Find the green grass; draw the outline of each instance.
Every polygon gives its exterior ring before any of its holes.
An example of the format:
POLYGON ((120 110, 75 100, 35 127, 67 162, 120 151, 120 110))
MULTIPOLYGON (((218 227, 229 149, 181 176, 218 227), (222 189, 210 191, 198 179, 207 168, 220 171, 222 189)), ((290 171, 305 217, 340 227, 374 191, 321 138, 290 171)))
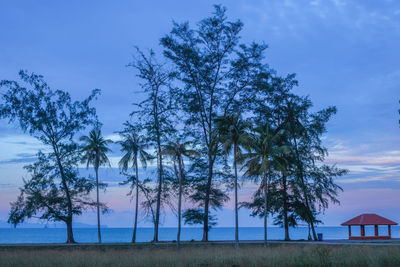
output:
POLYGON ((267 249, 258 244, 248 244, 235 249, 230 245, 210 245, 188 246, 184 247, 179 250, 170 246, 161 247, 149 246, 115 246, 111 245, 86 247, 80 246, 28 247, 9 247, 0 249, 0 266, 54 266, 58 267, 67 266, 400 266, 400 247, 394 246, 361 246, 337 245, 333 246, 323 245, 271 245, 267 249))

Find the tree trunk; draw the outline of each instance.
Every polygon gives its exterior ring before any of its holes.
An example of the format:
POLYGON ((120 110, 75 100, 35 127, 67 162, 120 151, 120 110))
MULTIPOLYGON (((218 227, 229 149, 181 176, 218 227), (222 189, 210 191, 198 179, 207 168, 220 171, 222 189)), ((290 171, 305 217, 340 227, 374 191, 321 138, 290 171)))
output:
POLYGON ((203 226, 203 233, 202 242, 206 242, 208 241, 209 223, 209 204, 211 188, 212 179, 213 169, 212 162, 211 153, 209 153, 209 170, 207 183, 205 201, 204 213, 203 226))
POLYGON ((180 172, 179 181, 179 188, 178 207, 178 223, 177 242, 177 246, 179 249, 180 245, 181 225, 181 215, 182 197, 182 193, 183 175, 183 169, 181 159, 182 158, 178 157, 179 165, 179 174, 180 172))
POLYGON ((98 170, 98 166, 95 167, 96 179, 96 184, 97 202, 96 204, 97 208, 97 216, 98 240, 99 243, 102 243, 101 237, 100 214, 100 210, 99 193, 99 187, 98 170))
POLYGON ((313 219, 313 215, 311 213, 311 209, 310 209, 308 204, 309 216, 310 220, 310 224, 313 236, 314 241, 317 241, 318 240, 317 237, 315 228, 313 219))
POLYGON ((156 205, 156 214, 154 222, 154 233, 153 242, 158 242, 159 240, 158 236, 159 228, 160 215, 161 205, 161 201, 163 181, 163 170, 161 150, 161 139, 162 131, 160 128, 159 114, 158 107, 159 101, 158 97, 159 87, 157 86, 153 88, 154 95, 153 106, 154 126, 156 134, 157 151, 158 171, 158 185, 156 205))
POLYGON ((66 195, 67 201, 67 213, 68 211, 67 217, 68 215, 67 222, 67 243, 75 243, 74 236, 73 238, 72 223, 73 216, 72 211, 72 203, 70 194, 69 189, 67 184, 63 167, 61 161, 58 149, 56 143, 52 143, 53 150, 55 154, 60 173, 62 185, 66 195))
POLYGON ((234 183, 235 191, 235 248, 238 248, 239 246, 239 233, 238 214, 238 184, 237 165, 237 145, 235 142, 234 147, 234 165, 235 179, 234 183))
POLYGON ((72 225, 72 218, 66 222, 67 226, 67 239, 66 243, 70 244, 72 243, 76 243, 74 239, 72 225))
MULTIPOLYGON (((314 240, 317 241, 317 236, 315 231, 314 224, 313 216, 311 211, 310 204, 308 199, 307 192, 305 185, 303 170, 302 163, 300 162, 300 158, 298 150, 297 141, 295 136, 293 136, 294 143, 295 145, 295 149, 298 167, 299 169, 300 182, 301 180, 303 194, 305 199, 305 203, 309 220, 309 225, 311 228, 314 240)), ((293 127, 292 126, 292 136, 294 132, 293 127)))
POLYGON ((132 241, 130 242, 135 243, 136 241, 137 224, 138 216, 138 210, 139 192, 139 182, 138 169, 137 160, 137 156, 136 155, 135 160, 136 182, 136 188, 135 205, 135 211, 134 226, 132 238, 132 241))
POLYGON ((288 205, 287 200, 288 202, 287 195, 287 180, 286 175, 283 174, 282 176, 283 190, 283 207, 284 223, 285 237, 285 241, 289 241, 290 239, 289 234, 288 215, 288 205))
POLYGON ((265 171, 264 174, 264 247, 268 246, 267 245, 267 224, 268 210, 267 195, 268 191, 267 180, 267 175, 265 171))
POLYGON ((317 241, 317 237, 314 225, 314 222, 312 213, 309 202, 307 194, 307 189, 306 191, 305 184, 303 174, 301 174, 301 179, 303 187, 303 192, 305 200, 306 207, 307 213, 309 220, 309 222, 308 222, 312 232, 313 238, 316 242, 317 241))
POLYGON ((157 144, 158 148, 158 158, 159 166, 158 175, 159 173, 158 182, 157 202, 156 211, 156 216, 155 220, 154 235, 153 242, 157 242, 160 240, 158 239, 159 225, 160 214, 161 204, 162 189, 163 181, 163 173, 162 156, 160 152, 161 152, 161 145, 160 136, 158 136, 157 144))

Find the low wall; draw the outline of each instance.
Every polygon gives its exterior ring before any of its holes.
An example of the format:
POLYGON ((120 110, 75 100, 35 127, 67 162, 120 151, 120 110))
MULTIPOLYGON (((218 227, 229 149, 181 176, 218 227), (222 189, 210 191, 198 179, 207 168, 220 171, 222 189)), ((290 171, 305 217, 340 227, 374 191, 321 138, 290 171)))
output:
POLYGON ((350 236, 349 239, 352 240, 386 240, 391 239, 391 236, 350 236))

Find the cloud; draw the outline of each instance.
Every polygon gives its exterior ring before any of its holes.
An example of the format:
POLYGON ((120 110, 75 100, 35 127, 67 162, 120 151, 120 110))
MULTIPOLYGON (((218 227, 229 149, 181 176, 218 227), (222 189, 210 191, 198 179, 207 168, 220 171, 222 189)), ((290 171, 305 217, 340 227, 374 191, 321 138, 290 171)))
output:
POLYGON ((386 3, 380 7, 366 2, 337 0, 325 1, 315 0, 309 1, 307 5, 302 1, 295 0, 275 1, 266 0, 253 4, 252 2, 242 1, 243 10, 251 13, 246 17, 259 29, 265 29, 265 25, 272 29, 272 33, 278 36, 293 37, 297 39, 307 39, 316 32, 321 33, 315 28, 325 28, 326 37, 339 33, 347 39, 360 39, 371 41, 375 41, 374 37, 388 31, 400 32, 399 28, 400 22, 396 18, 399 7, 398 2, 386 3))
POLYGON ((37 160, 37 158, 35 154, 27 153, 18 153, 15 158, 14 158, 3 160, 0 161, 0 165, 9 164, 27 163, 31 163, 37 160))
POLYGON ((310 5, 315 6, 319 6, 321 2, 320 0, 312 0, 314 1, 310 1, 310 5))
POLYGON ((329 139, 324 140, 330 152, 328 158, 326 159, 326 163, 331 164, 336 164, 340 167, 350 170, 349 174, 337 180, 338 182, 347 184, 351 183, 382 182, 400 182, 400 151, 393 148, 393 140, 382 140, 377 142, 378 138, 374 138, 375 142, 371 141, 367 141, 367 145, 355 139, 351 140, 333 139, 327 138, 329 139), (391 146, 385 146, 388 142, 391 146))
POLYGON ((113 142, 117 142, 122 140, 120 135, 118 134, 110 134, 108 135, 107 135, 103 138, 108 139, 109 139, 113 141, 113 142))
POLYGON ((4 184, 0 184, 0 188, 2 189, 9 188, 13 188, 18 186, 8 183, 2 183, 4 184))
POLYGON ((373 174, 369 175, 357 178, 347 178, 339 179, 336 181, 342 183, 346 184, 351 183, 355 183, 372 182, 389 180, 393 181, 400 182, 400 178, 391 176, 389 175, 376 175, 373 174))
POLYGON ((5 142, 7 143, 19 145, 26 145, 29 143, 25 141, 18 141, 20 142, 14 141, 15 142, 10 141, 9 142, 5 142))
POLYGON ((8 135, 4 136, 0 136, 0 144, 2 149, 0 151, 0 164, 3 165, 9 164, 28 163, 33 162, 36 158, 35 154, 41 149, 45 149, 45 147, 36 139, 32 137, 25 135, 16 134, 12 135, 8 135))

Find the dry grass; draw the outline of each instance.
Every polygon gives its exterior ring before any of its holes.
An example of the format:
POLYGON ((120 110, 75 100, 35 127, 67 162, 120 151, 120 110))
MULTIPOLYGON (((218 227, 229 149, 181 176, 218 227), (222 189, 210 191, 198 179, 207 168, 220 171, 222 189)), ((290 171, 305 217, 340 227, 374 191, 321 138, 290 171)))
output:
POLYGON ((129 266, 400 266, 400 247, 394 246, 346 246, 290 245, 271 246, 267 248, 256 245, 246 245, 238 249, 228 246, 211 246, 185 247, 179 250, 172 248, 156 248, 152 247, 132 248, 112 248, 112 246, 92 248, 68 248, 14 249, 4 249, 0 251, 0 266, 129 266))

